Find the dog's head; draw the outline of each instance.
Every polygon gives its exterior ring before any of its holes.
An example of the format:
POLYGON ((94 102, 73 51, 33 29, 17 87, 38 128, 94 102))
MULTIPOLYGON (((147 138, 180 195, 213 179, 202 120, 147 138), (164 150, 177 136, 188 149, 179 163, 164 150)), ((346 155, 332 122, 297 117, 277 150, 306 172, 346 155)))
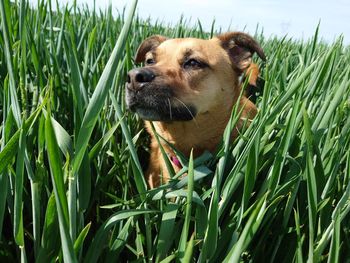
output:
POLYGON ((227 105, 238 91, 238 78, 251 64, 253 52, 257 52, 261 59, 265 59, 264 53, 256 41, 247 34, 239 32, 231 32, 206 40, 192 38, 176 39, 170 39, 157 35, 147 38, 139 47, 135 58, 136 63, 144 62, 144 67, 131 70, 128 74, 126 97, 126 102, 129 109, 139 114, 142 119, 155 121, 186 121, 191 120, 197 115, 209 112, 214 108, 227 105))

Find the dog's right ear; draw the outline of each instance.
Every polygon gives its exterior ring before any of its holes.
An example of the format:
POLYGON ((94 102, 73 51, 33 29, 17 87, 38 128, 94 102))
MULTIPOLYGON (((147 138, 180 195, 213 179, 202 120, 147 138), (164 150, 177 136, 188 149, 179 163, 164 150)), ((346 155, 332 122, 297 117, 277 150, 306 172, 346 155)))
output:
POLYGON ((155 35, 150 37, 149 37, 142 42, 138 49, 136 54, 135 61, 136 63, 140 63, 144 61, 146 53, 157 47, 163 42, 168 39, 166 37, 159 35, 155 35))

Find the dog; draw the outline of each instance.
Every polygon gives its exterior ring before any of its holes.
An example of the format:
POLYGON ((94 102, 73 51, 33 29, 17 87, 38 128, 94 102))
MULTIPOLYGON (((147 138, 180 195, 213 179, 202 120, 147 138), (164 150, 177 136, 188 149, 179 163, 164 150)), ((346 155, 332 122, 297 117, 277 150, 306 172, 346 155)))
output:
MULTIPOLYGON (((254 103, 247 98, 248 94, 241 95, 242 76, 245 74, 249 79, 250 85, 255 86, 259 73, 259 67, 252 62, 252 56, 255 52, 262 60, 266 60, 264 52, 257 42, 248 34, 240 32, 229 32, 207 40, 192 38, 185 38, 169 39, 163 36, 157 35, 152 36, 143 41, 136 52, 135 63, 144 62, 144 67, 133 69, 128 72, 126 87, 126 105, 129 110, 138 114, 145 122, 145 126, 151 137, 149 166, 145 175, 150 187, 154 188, 169 180, 169 174, 158 143, 152 132, 150 122, 153 122, 156 132, 184 154, 189 157, 192 148, 195 157, 200 155, 205 151, 214 152, 221 140, 225 128, 230 118, 233 107, 237 103, 241 113, 240 120, 232 134, 232 139, 237 137, 237 132, 246 121, 254 118, 257 113, 257 109, 254 103)), ((181 164, 168 144, 161 141, 162 146, 170 159, 173 167, 176 172, 181 169, 181 164)))

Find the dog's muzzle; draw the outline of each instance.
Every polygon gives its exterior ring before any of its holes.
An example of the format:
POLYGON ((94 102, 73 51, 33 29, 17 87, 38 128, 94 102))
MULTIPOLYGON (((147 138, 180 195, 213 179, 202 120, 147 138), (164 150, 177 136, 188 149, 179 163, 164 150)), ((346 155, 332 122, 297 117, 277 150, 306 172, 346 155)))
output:
POLYGON ((132 111, 137 113, 143 120, 160 121, 185 121, 192 120, 196 114, 196 110, 194 106, 183 103, 180 99, 175 96, 173 88, 164 82, 164 78, 161 78, 152 68, 139 68, 129 71, 127 78, 126 91, 126 103, 128 108, 132 111))

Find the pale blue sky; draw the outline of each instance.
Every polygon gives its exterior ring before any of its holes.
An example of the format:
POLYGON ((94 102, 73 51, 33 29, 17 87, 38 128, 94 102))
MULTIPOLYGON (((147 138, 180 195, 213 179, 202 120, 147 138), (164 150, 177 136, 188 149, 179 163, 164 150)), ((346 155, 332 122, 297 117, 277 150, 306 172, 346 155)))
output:
MULTIPOLYGON (((346 44, 350 44, 350 0, 318 0, 252 0, 155 0, 139 0, 138 5, 138 14, 145 18, 150 17, 154 20, 159 19, 162 21, 174 24, 177 22, 182 14, 193 22, 200 19, 205 29, 209 30, 211 23, 215 17, 217 28, 221 26, 224 32, 230 27, 231 30, 245 30, 254 34, 257 24, 263 27, 266 36, 274 35, 281 36, 288 34, 289 37, 306 39, 313 35, 319 21, 321 21, 320 34, 322 38, 330 42, 334 40, 337 35, 344 34, 346 44)), ((96 0, 96 7, 105 8, 111 2, 114 10, 121 9, 131 1, 125 0, 96 0)), ((93 7, 93 0, 77 0, 78 4, 86 4, 90 7, 93 7)), ((62 5, 72 0, 57 0, 62 5)), ((36 4, 37 0, 30 0, 36 4)))

